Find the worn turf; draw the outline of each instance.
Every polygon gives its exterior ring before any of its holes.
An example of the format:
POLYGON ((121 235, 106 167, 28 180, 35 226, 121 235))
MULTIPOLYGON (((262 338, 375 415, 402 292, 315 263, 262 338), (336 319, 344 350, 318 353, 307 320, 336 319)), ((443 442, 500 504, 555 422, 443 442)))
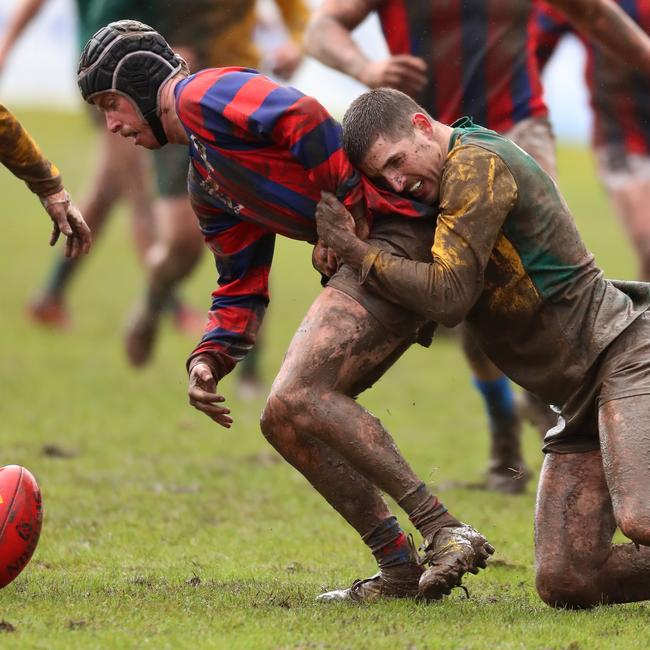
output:
MULTIPOLYGON (((122 352, 121 333, 127 311, 142 285, 124 213, 118 213, 72 288, 70 300, 75 325, 69 333, 48 333, 26 322, 23 309, 50 261, 47 218, 27 190, 4 170, 0 174, 3 232, 0 241, 0 264, 3 282, 0 322, 0 435, 3 462, 27 465, 42 485, 45 513, 42 538, 31 564, 15 582, 0 592, 0 648, 549 648, 564 649, 647 648, 650 644, 650 610, 646 604, 598 608, 589 612, 554 611, 543 605, 535 594, 532 551, 534 487, 522 496, 495 495, 469 488, 481 479, 487 451, 484 416, 455 341, 438 339, 430 350, 414 349, 361 401, 382 419, 420 475, 438 490, 453 512, 485 533, 497 549, 489 569, 465 580, 470 599, 459 589, 443 601, 427 605, 401 601, 373 605, 317 604, 314 599, 321 589, 343 586, 374 571, 364 545, 297 473, 278 458, 259 433, 258 418, 263 402, 242 403, 233 398, 234 379, 222 383, 237 422, 231 431, 219 429, 187 405, 184 360, 193 343, 165 324, 154 364, 139 373, 128 368, 122 352)), ((586 238, 611 277, 634 277, 634 260, 596 182, 588 153, 566 148, 561 150, 561 183, 586 238)), ((265 380, 270 382, 291 336, 319 284, 310 268, 308 246, 281 240, 277 248, 272 277, 272 302, 263 357, 265 380)), ((93 136, 83 116, 18 112, 62 170, 70 190, 80 197, 93 154, 93 136)), ((207 308, 216 273, 208 256, 184 292, 191 302, 207 308)), ((536 433, 526 430, 526 458, 537 474, 541 460, 536 433)))

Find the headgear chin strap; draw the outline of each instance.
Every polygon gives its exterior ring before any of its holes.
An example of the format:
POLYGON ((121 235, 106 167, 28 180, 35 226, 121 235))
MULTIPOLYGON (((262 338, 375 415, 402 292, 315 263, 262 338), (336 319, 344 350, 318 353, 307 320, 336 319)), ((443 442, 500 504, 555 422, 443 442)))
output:
POLYGON ((160 90, 164 83, 182 69, 183 61, 169 46, 163 37, 149 26, 134 20, 120 20, 109 24, 96 32, 83 48, 78 67, 77 80, 83 99, 90 102, 96 94, 108 91, 116 92, 133 99, 161 146, 168 142, 160 119, 159 100, 160 90))

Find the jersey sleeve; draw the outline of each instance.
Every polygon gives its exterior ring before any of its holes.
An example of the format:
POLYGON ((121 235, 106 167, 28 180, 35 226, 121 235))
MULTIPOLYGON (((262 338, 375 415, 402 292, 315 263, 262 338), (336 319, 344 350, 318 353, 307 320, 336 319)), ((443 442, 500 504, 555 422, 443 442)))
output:
POLYGON ((27 131, 23 128, 15 117, 7 108, 0 104, 0 161, 16 176, 25 182, 31 191, 42 197, 48 196, 63 189, 61 178, 59 171, 52 163, 45 159, 37 145, 27 131))
POLYGON ((310 12, 305 0, 276 0, 276 4, 279 9, 286 27, 293 41, 300 45, 302 45, 303 35, 310 16, 310 12))
POLYGON ((463 320, 478 298, 483 289, 485 270, 504 221, 516 203, 518 195, 516 181, 501 157, 478 146, 460 145, 451 154, 446 164, 441 183, 441 202, 432 249, 433 263, 413 261, 371 248, 363 262, 361 273, 362 281, 369 289, 426 317, 447 326, 454 326, 463 320))
POLYGON ((239 219, 221 211, 211 209, 210 219, 205 218, 205 212, 199 219, 206 244, 214 255, 218 274, 217 287, 212 294, 212 302, 205 331, 200 341, 188 359, 188 369, 194 358, 200 355, 209 355, 216 380, 220 379, 233 369, 237 362, 241 361, 255 343, 257 334, 269 301, 268 280, 274 249, 275 235, 262 227, 239 219))
POLYGON ((562 12, 541 2, 537 2, 531 20, 536 44, 535 53, 540 70, 544 69, 554 52, 563 36, 567 35, 573 31, 570 23, 562 12))

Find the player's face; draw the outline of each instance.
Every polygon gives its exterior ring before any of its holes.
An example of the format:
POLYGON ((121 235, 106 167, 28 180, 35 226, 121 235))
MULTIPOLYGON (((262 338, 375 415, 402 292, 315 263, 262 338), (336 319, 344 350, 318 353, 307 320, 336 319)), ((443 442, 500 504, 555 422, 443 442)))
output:
POLYGON ((438 198, 441 172, 443 160, 431 130, 426 127, 415 126, 412 134, 397 140, 379 136, 370 148, 361 164, 361 169, 367 176, 388 186, 395 192, 428 204, 435 202, 438 198))
POLYGON ((150 149, 156 149, 161 147, 149 126, 134 103, 126 97, 112 92, 105 92, 95 98, 94 103, 104 114, 107 127, 112 133, 118 133, 125 138, 133 138, 135 144, 150 149))

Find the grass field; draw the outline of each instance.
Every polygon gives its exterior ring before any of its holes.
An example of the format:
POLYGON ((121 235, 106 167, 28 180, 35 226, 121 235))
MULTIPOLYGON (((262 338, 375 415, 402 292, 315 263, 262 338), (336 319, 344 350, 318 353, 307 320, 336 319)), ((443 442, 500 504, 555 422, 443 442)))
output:
MULTIPOLYGON (((41 540, 31 564, 15 582, 0 592, 0 648, 552 648, 556 649, 641 648, 650 647, 650 610, 646 604, 600 608, 587 612, 554 611, 542 604, 535 594, 532 550, 534 485, 525 496, 511 497, 459 487, 459 483, 479 481, 486 462, 487 440, 483 411, 455 342, 437 339, 430 350, 414 349, 361 402, 381 418, 419 474, 438 490, 451 510, 486 533, 497 549, 491 568, 466 580, 470 599, 458 590, 441 603, 387 602, 371 606, 318 604, 313 600, 323 586, 342 586, 373 571, 373 563, 360 540, 295 471, 276 456, 259 432, 258 418, 263 402, 245 403, 229 398, 236 424, 226 432, 187 405, 184 360, 193 343, 165 325, 154 364, 138 373, 128 367, 121 349, 121 332, 127 311, 142 284, 123 213, 116 216, 76 281, 70 296, 75 326, 69 333, 50 333, 34 327, 24 318, 24 307, 50 263, 48 219, 24 187, 5 170, 0 175, 3 235, 0 239, 0 266, 3 282, 0 322, 0 435, 3 464, 16 463, 30 467, 42 486, 46 517, 41 540), (57 456, 44 452, 49 444, 64 452, 57 456)), ((587 241, 610 277, 634 277, 635 262, 595 179, 589 152, 565 148, 560 151, 561 184, 587 241)), ((264 361, 265 380, 271 381, 291 336, 319 285, 308 264, 308 246, 281 240, 276 253, 264 361)), ((63 171, 70 190, 79 198, 92 160, 93 136, 84 119, 77 116, 19 112, 20 117, 63 171)), ((207 256, 184 293, 195 304, 207 308, 216 273, 207 256)), ((537 474, 542 459, 536 433, 525 430, 526 458, 537 474)), ((228 377, 222 388, 230 396, 235 383, 228 377)))

